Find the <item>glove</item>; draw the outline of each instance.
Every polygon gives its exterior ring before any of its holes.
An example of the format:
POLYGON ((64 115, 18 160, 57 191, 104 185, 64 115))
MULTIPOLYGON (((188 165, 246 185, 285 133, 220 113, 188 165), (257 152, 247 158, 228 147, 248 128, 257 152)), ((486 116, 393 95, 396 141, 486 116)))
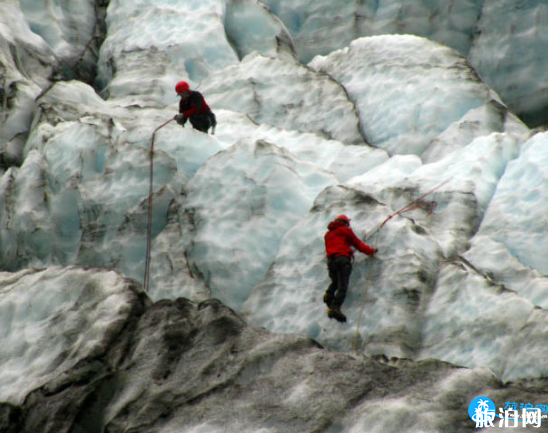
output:
POLYGON ((211 135, 215 135, 215 129, 217 124, 216 119, 216 117, 214 113, 210 111, 209 116, 212 130, 211 131, 211 135))
POLYGON ((174 118, 179 125, 184 126, 186 122, 189 119, 183 114, 176 114, 174 118))

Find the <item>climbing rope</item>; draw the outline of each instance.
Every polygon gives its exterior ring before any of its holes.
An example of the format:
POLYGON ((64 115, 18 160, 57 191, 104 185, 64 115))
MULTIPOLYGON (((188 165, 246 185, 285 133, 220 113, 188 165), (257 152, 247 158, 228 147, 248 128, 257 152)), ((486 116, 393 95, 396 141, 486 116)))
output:
POLYGON ((147 223, 146 259, 145 263, 144 280, 143 284, 144 286, 145 292, 148 292, 149 284, 150 256, 151 252, 152 230, 153 197, 153 165, 154 143, 156 132, 168 124, 175 119, 173 118, 157 127, 154 131, 151 138, 151 143, 149 153, 149 189, 148 200, 147 223))
MULTIPOLYGON (((356 330, 355 338, 353 343, 352 350, 355 354, 356 352, 357 344, 359 336, 359 331, 366 301, 369 286, 369 282, 371 277, 373 267, 371 262, 369 262, 369 266, 364 288, 364 291, 362 295, 360 312, 357 325, 356 330)), ((380 228, 377 232, 377 234, 373 248, 376 250, 380 233, 380 228)))
MULTIPOLYGON (((376 234, 376 236, 373 248, 376 250, 377 248, 381 230, 387 222, 394 217, 413 210, 421 208, 428 208, 427 216, 430 216, 434 211, 437 206, 437 201, 424 201, 425 198, 449 182, 450 178, 438 185, 389 216, 366 238, 366 242, 376 234)), ((355 354, 359 337, 359 332, 367 295, 373 267, 372 263, 369 263, 369 267, 362 296, 360 312, 356 329, 355 338, 353 344, 352 350, 355 354)))
POLYGON ((429 207, 428 211, 427 216, 430 216, 434 211, 437 206, 437 202, 433 201, 422 201, 428 196, 449 182, 452 179, 450 178, 430 190, 405 206, 389 216, 374 230, 371 233, 366 239, 366 241, 370 239, 375 233, 379 232, 390 219, 403 213, 412 211, 420 208, 424 208, 429 207))

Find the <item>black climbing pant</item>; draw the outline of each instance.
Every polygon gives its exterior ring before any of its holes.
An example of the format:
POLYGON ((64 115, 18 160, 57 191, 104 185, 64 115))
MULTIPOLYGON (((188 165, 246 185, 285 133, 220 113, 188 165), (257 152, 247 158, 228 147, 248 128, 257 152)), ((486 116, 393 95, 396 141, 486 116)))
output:
POLYGON ((345 299, 348 288, 350 276, 352 268, 351 258, 346 256, 336 256, 328 259, 328 267, 329 275, 332 281, 326 293, 329 304, 334 308, 340 309, 345 299))
POLYGON ((209 128, 216 125, 215 115, 211 112, 207 113, 194 115, 189 118, 190 122, 195 129, 207 133, 209 128))

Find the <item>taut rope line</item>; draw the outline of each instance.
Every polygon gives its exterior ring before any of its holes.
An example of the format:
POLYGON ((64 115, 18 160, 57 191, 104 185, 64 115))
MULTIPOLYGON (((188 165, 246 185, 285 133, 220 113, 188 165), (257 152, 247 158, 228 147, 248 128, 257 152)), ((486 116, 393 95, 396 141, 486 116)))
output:
POLYGON ((151 138, 151 143, 149 153, 149 158, 150 162, 149 167, 149 190, 148 199, 147 222, 147 232, 146 255, 144 278, 143 286, 144 285, 145 292, 148 292, 149 284, 150 258, 151 251, 152 231, 153 195, 153 164, 154 142, 156 132, 174 120, 173 118, 157 127, 154 131, 151 138))
MULTIPOLYGON (((381 230, 389 220, 398 215, 420 208, 429 207, 427 216, 431 215, 434 211, 438 203, 434 201, 423 201, 424 198, 431 194, 450 181, 448 178, 447 180, 433 188, 386 218, 366 239, 366 241, 376 234, 374 249, 377 249, 378 242, 381 230)), ((364 290, 362 297, 361 307, 357 325, 355 337, 352 350, 355 354, 356 351, 362 317, 366 301, 367 294, 372 271, 372 264, 370 263, 366 279, 364 290)))

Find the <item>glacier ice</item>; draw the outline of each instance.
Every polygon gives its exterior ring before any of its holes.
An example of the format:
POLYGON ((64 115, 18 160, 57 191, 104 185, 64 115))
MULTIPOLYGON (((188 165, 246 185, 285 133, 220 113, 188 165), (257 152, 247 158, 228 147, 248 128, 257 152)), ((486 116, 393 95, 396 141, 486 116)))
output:
POLYGON ((1 109, 0 114, 0 166, 21 162, 22 150, 31 124, 33 113, 33 101, 43 88, 47 86, 56 68, 56 60, 51 50, 43 40, 31 31, 25 17, 15 2, 1 2, 0 7, 0 72, 2 79, 0 90, 1 109))
MULTIPOLYGON (((22 166, 10 168, 2 179, 2 198, 0 202, 4 215, 1 228, 3 235, 2 249, 5 269, 15 270, 23 266, 42 266, 46 263, 67 264, 84 264, 113 267, 122 270, 129 276, 141 280, 144 268, 143 248, 145 240, 140 232, 146 225, 145 199, 148 192, 148 182, 150 134, 143 134, 142 125, 148 123, 151 131, 161 119, 169 116, 170 111, 146 112, 140 118, 130 109, 106 102, 97 96, 91 87, 76 81, 57 83, 38 99, 38 113, 35 117, 35 127, 22 153, 27 156, 22 166), (26 197, 34 197, 27 205, 18 205, 26 197), (64 100, 62 107, 55 103, 58 99, 64 100)), ((159 233, 166 223, 168 208, 172 200, 179 194, 184 183, 210 155, 223 148, 223 144, 202 134, 171 125, 158 132, 158 141, 154 158, 155 172, 155 197, 154 234, 159 233), (187 146, 181 147, 181 132, 197 139, 186 140, 187 146)))
POLYGON ((239 308, 255 285, 261 280, 277 252, 280 239, 287 230, 308 212, 315 196, 326 187, 337 182, 329 172, 323 172, 313 164, 296 160, 291 154, 283 149, 264 141, 258 141, 253 143, 238 143, 209 159, 188 183, 182 212, 194 225, 192 236, 187 242, 186 250, 190 259, 200 271, 214 296, 234 308, 239 308), (229 289, 236 286, 237 292, 229 289))
POLYGON ((209 100, 216 107, 245 113, 256 123, 273 125, 280 128, 305 132, 312 132, 325 137, 352 144, 364 144, 364 139, 360 128, 358 116, 343 86, 326 74, 319 74, 298 63, 285 61, 279 58, 272 58, 253 53, 243 59, 240 63, 211 74, 202 88, 209 100))
POLYGON ((547 375, 542 369, 540 360, 546 357, 545 346, 539 343, 545 336, 546 311, 535 311, 535 306, 530 302, 485 278, 480 274, 474 274, 462 263, 449 263, 441 270, 437 288, 426 311, 423 331, 424 339, 420 357, 442 359, 456 365, 479 366, 489 365, 497 375, 505 381, 520 377, 527 377, 534 371, 541 376, 547 375), (456 303, 460 307, 451 309, 446 308, 447 303, 456 303))
POLYGON ((312 163, 332 173, 340 183, 345 182, 354 177, 369 171, 388 160, 388 154, 383 150, 360 144, 352 145, 336 140, 325 138, 312 132, 308 133, 280 128, 267 124, 256 124, 245 114, 221 109, 216 111, 217 117, 220 121, 217 127, 216 136, 224 143, 234 143, 240 140, 266 141, 277 144, 287 150, 300 160, 312 163), (348 159, 355 162, 351 165, 347 164, 348 159))
POLYGON ((381 1, 369 0, 344 4, 327 2, 316 2, 312 0, 296 0, 290 5, 278 0, 263 0, 267 5, 280 17, 294 35, 297 51, 301 60, 307 62, 317 55, 324 55, 341 47, 346 46, 359 37, 386 34, 415 34, 423 36, 459 50, 463 54, 467 53, 473 41, 474 28, 482 11, 482 3, 474 0, 436 2, 424 0, 413 2, 403 2, 396 0, 381 1))
POLYGON ((518 0, 448 0, 441 2, 426 0, 403 2, 399 0, 367 0, 343 4, 310 0, 297 0, 287 4, 279 0, 263 0, 283 21, 293 36, 297 55, 304 62, 308 62, 318 55, 324 56, 343 47, 350 45, 353 40, 366 36, 393 34, 411 34, 424 37, 456 50, 467 59, 489 85, 499 93, 511 110, 533 127, 545 124, 547 111, 546 92, 546 64, 544 60, 548 7, 543 0, 533 0, 525 2, 518 0))
POLYGON ((497 91, 514 112, 519 113, 523 120, 533 127, 545 124, 547 115, 546 99, 548 68, 543 54, 548 40, 546 32, 538 30, 548 25, 548 5, 542 0, 523 2, 487 0, 483 5, 483 11, 478 24, 478 37, 472 45, 469 57, 471 63, 484 78, 486 83, 497 91), (526 78, 528 76, 534 77, 534 79, 526 78))
MULTIPOLYGON (((324 57, 315 57, 309 64, 313 69, 326 73, 344 85, 352 101, 358 108, 362 130, 368 142, 393 154, 411 153, 421 155, 435 137, 468 113, 498 98, 488 87, 483 84, 461 56, 456 52, 433 42, 413 36, 380 36, 358 39, 352 42, 349 47, 334 52, 324 57), (406 104, 407 100, 413 100, 414 104, 406 104)), ((487 105, 488 110, 494 107, 487 105)))
POLYGON ((46 1, 41 4, 27 0, 20 0, 19 5, 32 31, 43 39, 53 51, 58 58, 70 66, 74 59, 83 58, 84 53, 94 36, 96 20, 96 6, 94 1, 88 0, 78 0, 63 4, 53 1, 46 1))
POLYGON ((543 61, 537 59, 543 37, 545 5, 536 1, 521 5, 517 0, 440 2, 367 1, 342 5, 300 0, 287 5, 277 0, 123 1, 29 2, 0 2, 0 277, 3 330, 8 343, 2 355, 0 421, 13 418, 16 431, 126 431, 129 425, 142 432, 242 431, 402 431, 449 431, 471 422, 465 410, 471 396, 490 395, 498 401, 546 399, 545 338, 548 281, 546 263, 546 133, 524 125, 543 109, 543 61), (350 320, 343 325, 328 320, 321 297, 328 284, 322 237, 331 218, 340 213, 349 213, 355 233, 380 249, 375 257, 356 256, 349 294, 343 308, 350 320), (203 93, 219 119, 215 136, 170 122, 178 109, 173 84, 182 78, 203 93), (151 138, 158 125, 166 125, 155 133, 151 281, 149 295, 142 294, 151 138), (409 203, 428 192, 431 205, 389 218, 409 203), (518 61, 514 50, 523 51, 526 61, 518 61))
POLYGON ((64 373, 77 366, 79 362, 87 358, 100 357, 109 348, 124 326, 125 322, 138 306, 138 289, 133 282, 111 271, 105 270, 86 270, 79 268, 60 267, 47 270, 24 270, 14 274, 0 272, 0 316, 3 347, 0 353, 0 400, 18 404, 23 402, 29 392, 47 383, 62 382, 64 373))
POLYGON ((293 59, 295 50, 292 36, 281 21, 261 2, 254 0, 247 0, 243 1, 227 1, 224 19, 224 25, 228 40, 234 48, 240 59, 253 52, 257 52, 270 57, 282 56, 288 59, 293 59))
POLYGON ((181 77, 199 82, 212 71, 237 62, 238 58, 225 35, 223 21, 224 2, 219 0, 195 0, 175 3, 169 0, 156 1, 152 7, 149 2, 141 1, 116 0, 109 2, 106 20, 108 35, 101 47, 99 55, 97 84, 104 95, 131 104, 138 100, 144 105, 161 106, 176 101, 173 86, 181 77), (205 37, 196 38, 196 33, 205 37))
POLYGON ((486 235, 498 242, 504 243, 512 255, 519 259, 524 265, 538 270, 546 276, 548 272, 548 267, 545 260, 548 254, 545 236, 548 221, 545 216, 538 214, 537 209, 545 209, 548 204, 548 174, 546 168, 548 164, 548 133, 540 133, 533 137, 523 145, 520 156, 509 163, 500 182, 498 182, 494 197, 489 203, 489 206, 478 235, 486 235))
POLYGON ((501 405, 510 400, 536 402, 546 401, 548 393, 530 381, 505 385, 487 368, 463 368, 432 359, 417 362, 380 356, 369 358, 324 349, 304 336, 278 334, 248 326, 237 314, 216 300, 210 299, 198 304, 182 298, 151 303, 131 280, 109 270, 53 267, 42 271, 25 270, 15 274, 1 273, 1 299, 3 341, 16 342, 0 353, 0 365, 14 364, 0 370, 3 401, 0 405, 0 428, 7 431, 52 433, 62 431, 105 431, 121 433, 130 429, 146 432, 181 433, 241 431, 245 432, 360 431, 398 431, 403 426, 414 431, 450 431, 457 426, 474 427, 466 412, 470 396, 487 394, 501 405), (39 351, 43 356, 22 358, 14 356, 28 350, 39 351), (25 391, 30 393, 21 407, 17 405, 25 391))
POLYGON ((471 241, 471 247, 464 255, 483 274, 493 281, 515 291, 535 305, 546 309, 548 281, 545 266, 545 243, 542 239, 544 234, 545 217, 537 212, 545 207, 546 161, 546 132, 535 135, 522 146, 520 155, 509 163, 488 206, 480 228, 471 241))

